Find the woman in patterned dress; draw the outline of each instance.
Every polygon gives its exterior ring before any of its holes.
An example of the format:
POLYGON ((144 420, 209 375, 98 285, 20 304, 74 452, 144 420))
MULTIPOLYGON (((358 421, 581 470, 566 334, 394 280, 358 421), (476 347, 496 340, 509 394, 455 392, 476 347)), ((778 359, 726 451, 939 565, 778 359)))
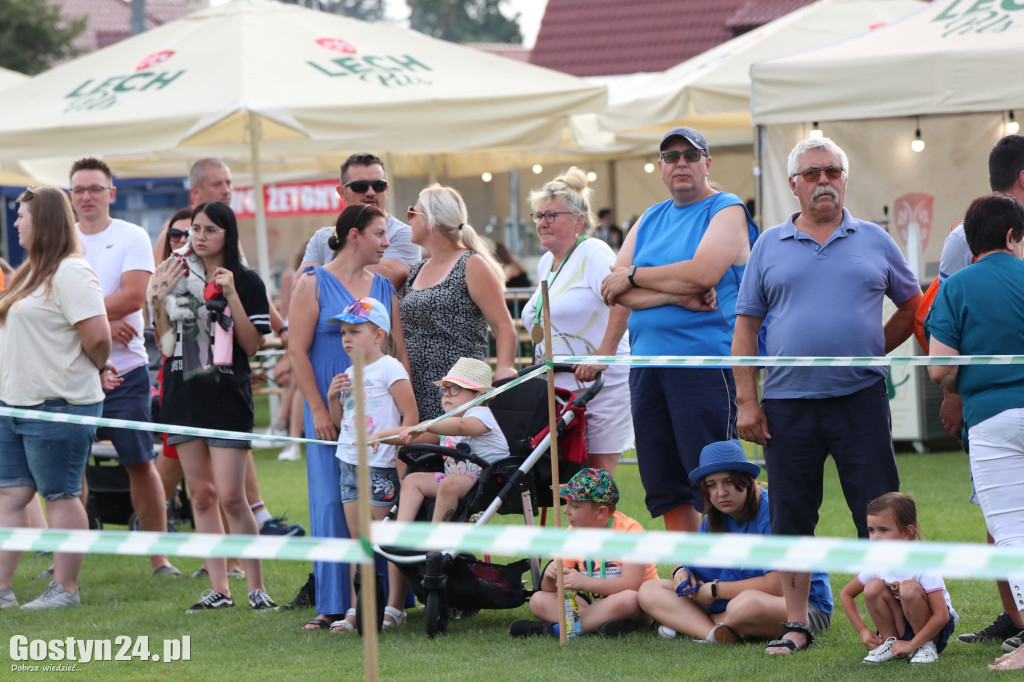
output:
POLYGON ((483 247, 474 229, 469 225, 466 206, 458 191, 435 183, 422 191, 416 204, 407 211, 413 242, 425 248, 431 257, 413 266, 410 271, 401 305, 401 316, 420 419, 431 419, 443 413, 435 384, 461 356, 485 360, 487 351, 487 328, 489 324, 495 339, 497 362, 494 380, 516 376, 514 361, 516 342, 514 327, 503 297, 504 275, 501 267, 483 247))

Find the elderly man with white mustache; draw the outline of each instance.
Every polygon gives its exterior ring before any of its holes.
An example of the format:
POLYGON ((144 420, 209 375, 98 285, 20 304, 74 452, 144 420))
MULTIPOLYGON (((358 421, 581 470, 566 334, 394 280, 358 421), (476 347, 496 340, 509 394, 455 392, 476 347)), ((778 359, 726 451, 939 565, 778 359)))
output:
MULTIPOLYGON (((843 205, 849 169, 846 153, 827 137, 799 142, 788 158, 789 184, 801 207, 784 223, 766 230, 752 248, 738 295, 732 353, 743 357, 758 354, 757 337, 767 316, 766 343, 768 356, 879 356, 896 348, 911 335, 914 313, 921 296, 920 284, 892 238, 878 225, 853 218, 843 205), (896 312, 882 325, 882 304, 887 295, 897 306, 896 312)), ((770 367, 759 404, 754 367, 736 367, 739 437, 763 445, 771 489, 770 508, 772 535, 814 535, 822 494, 824 461, 831 452, 859 537, 867 538, 866 509, 868 501, 900 487, 894 453, 884 367, 770 367)), ((779 571, 788 614, 779 639, 768 644, 768 654, 788 654, 808 647, 820 625, 808 621, 807 603, 810 573, 779 571)))

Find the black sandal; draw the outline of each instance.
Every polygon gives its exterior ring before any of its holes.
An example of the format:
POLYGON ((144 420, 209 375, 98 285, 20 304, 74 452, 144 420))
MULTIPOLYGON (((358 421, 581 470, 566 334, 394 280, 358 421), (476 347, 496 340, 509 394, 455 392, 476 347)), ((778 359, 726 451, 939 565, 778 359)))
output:
MULTIPOLYGON (((812 630, 809 625, 801 622, 781 622, 783 628, 779 638, 769 642, 766 648, 788 648, 790 653, 805 650, 811 646, 814 642, 814 635, 812 630), (800 648, 794 640, 784 638, 784 635, 791 632, 799 632, 804 633, 807 637, 807 641, 805 645, 800 648)), ((772 655, 790 655, 788 654, 769 654, 772 655)))

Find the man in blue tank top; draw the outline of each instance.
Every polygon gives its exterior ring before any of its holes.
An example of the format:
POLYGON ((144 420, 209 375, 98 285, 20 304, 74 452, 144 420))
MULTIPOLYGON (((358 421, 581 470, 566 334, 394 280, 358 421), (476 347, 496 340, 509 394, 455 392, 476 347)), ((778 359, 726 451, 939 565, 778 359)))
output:
MULTIPOLYGON (((846 153, 828 138, 810 138, 797 144, 788 158, 789 184, 801 207, 784 223, 766 230, 751 251, 739 295, 732 355, 758 355, 757 337, 768 314, 766 340, 767 356, 881 356, 903 343, 912 333, 914 314, 922 296, 920 284, 893 239, 878 225, 853 218, 843 205, 849 168, 846 153), (882 310, 884 296, 896 303, 897 310, 883 327, 882 310)), ((736 367, 739 438, 764 445, 771 496, 769 502, 773 535, 813 535, 823 494, 823 466, 831 452, 859 537, 867 538, 866 510, 869 500, 900 488, 893 447, 884 367, 769 367, 763 389, 762 403, 758 403, 755 367, 736 367)), ((810 574, 779 571, 788 611, 781 638, 769 644, 768 654, 785 654, 808 647, 811 637, 806 606, 810 574)))
MULTIPOLYGON (((738 196, 712 189, 707 182, 712 162, 707 141, 698 131, 683 126, 668 131, 660 146, 659 170, 672 198, 648 208, 627 235, 612 272, 603 283, 602 293, 608 303, 632 308, 628 326, 633 355, 728 355, 735 316, 735 302, 744 266, 758 230, 738 196)), ((697 531, 703 499, 699 489, 689 484, 689 472, 699 465, 700 451, 709 443, 736 438, 735 386, 730 368, 673 368, 633 367, 630 372, 630 387, 637 456, 648 508, 653 517, 663 516, 667 530, 697 531)))

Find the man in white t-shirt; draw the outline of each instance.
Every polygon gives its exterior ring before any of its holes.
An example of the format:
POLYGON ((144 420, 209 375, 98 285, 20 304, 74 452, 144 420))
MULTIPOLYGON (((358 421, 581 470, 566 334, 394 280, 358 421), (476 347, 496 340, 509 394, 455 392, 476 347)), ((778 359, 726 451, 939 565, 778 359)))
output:
MULTIPOLYGON (((141 227, 110 216, 110 206, 117 196, 109 167, 100 159, 84 158, 73 163, 70 172, 70 196, 79 221, 76 226, 84 246, 86 259, 99 276, 111 332, 112 346, 110 361, 122 383, 104 396, 103 417, 149 422, 151 397, 148 358, 143 339, 144 323, 142 309, 146 302, 146 291, 154 266, 149 236, 141 227)), ((155 455, 151 432, 125 429, 107 429, 107 435, 113 444, 120 462, 129 473, 132 502, 143 530, 162 532, 166 530, 166 516, 163 489, 154 464, 155 455)), ((179 571, 170 564, 166 556, 154 555, 151 559, 154 575, 180 575, 179 571)))
MULTIPOLYGON (((421 259, 420 248, 411 242, 411 228, 386 212, 388 184, 383 161, 375 155, 368 153, 356 153, 347 158, 341 167, 338 193, 348 205, 364 204, 373 205, 385 212, 387 236, 390 243, 379 264, 369 269, 387 277, 398 291, 402 289, 411 267, 421 259)), ((317 231, 309 241, 299 272, 307 267, 322 265, 331 261, 335 254, 328 246, 328 240, 335 230, 335 226, 327 226, 317 231)))

